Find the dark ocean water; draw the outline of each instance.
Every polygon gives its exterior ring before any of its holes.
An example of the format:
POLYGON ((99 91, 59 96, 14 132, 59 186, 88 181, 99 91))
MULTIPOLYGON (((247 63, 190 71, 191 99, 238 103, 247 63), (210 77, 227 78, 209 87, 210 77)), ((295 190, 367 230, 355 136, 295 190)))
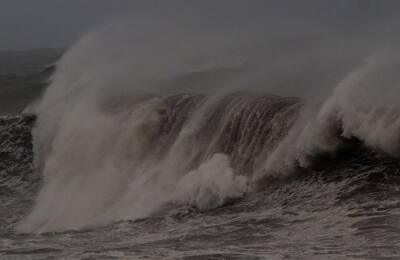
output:
POLYGON ((0 114, 19 114, 27 105, 40 96, 46 84, 46 81, 53 71, 52 65, 59 59, 62 53, 62 50, 52 49, 47 50, 7 51, 0 51, 0 114))
POLYGON ((88 227, 79 231, 52 233, 45 233, 40 235, 16 234, 15 229, 21 218, 28 214, 33 205, 33 200, 41 182, 40 176, 32 172, 30 160, 32 156, 29 134, 33 119, 28 117, 2 117, 1 122, 1 141, 2 169, 0 177, 1 199, 0 257, 6 259, 114 259, 144 257, 155 259, 171 258, 196 259, 357 259, 397 259, 400 255, 400 203, 399 199, 400 193, 400 162, 394 159, 379 156, 357 144, 352 144, 352 149, 336 157, 321 159, 321 164, 315 169, 306 170, 289 178, 278 181, 265 187, 260 191, 229 202, 222 206, 209 210, 200 210, 195 207, 167 205, 150 217, 133 221, 118 222, 104 227, 88 227))
MULTIPOLYGON (((232 196, 211 207, 203 207, 197 203, 178 203, 174 200, 165 202, 148 216, 110 221, 98 224, 94 221, 86 221, 83 227, 58 230, 61 223, 39 225, 43 232, 17 233, 20 223, 34 208, 36 198, 42 186, 46 185, 40 168, 34 167, 32 161, 34 157, 31 131, 37 119, 31 115, 0 116, 0 258, 5 259, 236 259, 400 259, 400 160, 376 149, 366 147, 363 141, 355 138, 346 139, 334 153, 317 155, 308 167, 300 167, 286 176, 262 180, 256 189, 237 196, 232 196)), ((249 176, 259 155, 264 155, 290 128, 301 104, 300 99, 238 93, 221 100, 213 109, 191 142, 196 149, 204 151, 191 157, 191 161, 181 162, 182 167, 195 168, 214 153, 228 154, 233 168, 243 176, 249 176), (209 142, 205 149, 200 146, 209 142), (276 114, 280 120, 275 122, 276 114)), ((182 126, 203 96, 178 95, 165 98, 157 112, 161 117, 156 133, 159 150, 150 142, 151 151, 156 150, 154 157, 161 158, 167 147, 180 137, 182 126)), ((66 194, 54 192, 55 207, 50 210, 63 212, 68 215, 67 221, 78 220, 86 209, 64 204, 64 200, 56 200, 66 194)), ((9 96, 1 96, 3 100, 10 100, 9 105, 3 106, 4 114, 21 111, 26 104, 26 99, 13 98, 22 95, 19 88, 9 96)), ((120 113, 121 108, 112 103, 101 104, 108 112, 109 106, 113 107, 112 115, 120 113)), ((106 190, 99 189, 93 192, 99 196, 106 190)), ((206 193, 213 194, 211 187, 206 193)))
POLYGON ((2 158, 0 188, 1 203, 0 256, 5 259, 50 259, 54 258, 75 259, 114 259, 144 257, 152 259, 172 258, 197 259, 351 259, 397 259, 400 255, 400 200, 400 188, 399 161, 389 158, 382 158, 355 144, 351 151, 346 151, 345 155, 332 158, 325 158, 318 169, 308 170, 297 175, 274 183, 260 191, 230 202, 218 208, 203 211, 192 207, 169 205, 150 217, 134 221, 119 222, 103 227, 89 227, 79 231, 55 233, 46 233, 39 235, 16 234, 14 229, 23 216, 27 214, 32 206, 34 197, 40 184, 40 178, 31 172, 30 159, 32 155, 29 142, 29 133, 32 118, 1 118, 2 158))

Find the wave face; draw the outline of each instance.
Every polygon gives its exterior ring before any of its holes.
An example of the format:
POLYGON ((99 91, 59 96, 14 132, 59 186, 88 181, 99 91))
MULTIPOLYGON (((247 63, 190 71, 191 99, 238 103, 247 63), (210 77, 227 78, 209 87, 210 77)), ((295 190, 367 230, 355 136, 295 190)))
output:
POLYGON ((347 258, 378 258, 383 255, 396 259, 400 255, 399 240, 399 138, 400 110, 397 103, 397 81, 390 68, 399 63, 395 59, 381 56, 372 58, 340 81, 330 95, 321 103, 313 104, 302 98, 291 98, 259 93, 231 92, 212 95, 192 94, 158 95, 128 92, 110 92, 95 79, 86 79, 87 73, 70 76, 71 64, 65 60, 60 63, 51 85, 36 106, 29 109, 37 116, 0 117, 1 165, 0 222, 5 223, 0 229, 6 249, 0 251, 5 256, 36 255, 40 257, 72 258, 93 257, 200 257, 259 258, 293 255, 308 258, 319 255, 347 258), (384 92, 375 89, 383 77, 388 84, 384 92), (71 250, 61 250, 59 244, 67 245, 71 250))
POLYGON ((261 190, 275 182, 311 169, 320 163, 321 157, 333 156, 356 140, 372 151, 389 156, 398 156, 400 148, 400 108, 397 101, 399 92, 397 74, 393 72, 400 63, 400 59, 384 51, 370 56, 336 83, 330 95, 315 104, 300 98, 288 98, 259 93, 255 94, 234 91, 236 86, 209 94, 154 94, 152 90, 175 84, 188 84, 195 81, 197 85, 226 86, 232 83, 249 84, 260 75, 260 68, 253 70, 247 64, 227 68, 223 57, 215 64, 195 65, 196 69, 184 63, 194 57, 188 50, 180 54, 177 62, 162 59, 152 65, 146 53, 124 59, 115 47, 99 56, 104 44, 95 33, 84 38, 69 50, 57 65, 57 69, 42 99, 25 111, 38 117, 32 132, 35 170, 41 174, 43 183, 31 214, 19 224, 18 231, 24 233, 40 233, 52 231, 77 230, 124 220, 134 220, 151 216, 169 205, 187 205, 203 210, 216 208, 248 194, 261 190), (223 79, 229 74, 236 75, 227 81, 223 79), (385 91, 380 91, 378 86, 384 86, 385 91))
MULTIPOLYGON (((123 256, 142 257, 217 257, 228 256, 234 259, 285 256, 288 247, 296 254, 305 257, 321 254, 344 258, 356 255, 363 258, 385 255, 395 258, 399 255, 398 238, 399 188, 399 160, 365 144, 361 139, 343 137, 343 129, 331 132, 340 143, 335 145, 335 152, 315 154, 308 165, 301 167, 299 162, 290 172, 280 164, 265 178, 268 168, 266 162, 276 153, 280 154, 283 145, 294 154, 298 150, 286 145, 299 125, 304 104, 300 99, 254 94, 235 93, 215 100, 210 104, 206 96, 184 95, 144 98, 128 111, 102 103, 98 110, 115 120, 113 125, 114 133, 112 142, 107 142, 103 136, 93 138, 92 129, 83 128, 92 134, 78 137, 81 145, 73 159, 67 147, 61 161, 50 162, 63 165, 61 170, 54 164, 51 169, 59 172, 46 172, 48 159, 32 172, 32 148, 30 131, 35 121, 33 116, 1 117, 0 122, 2 129, 2 155, 8 158, 1 166, 6 172, 2 171, 0 221, 5 224, 0 229, 0 234, 6 235, 7 249, 0 251, 5 256, 26 255, 78 258, 85 256, 116 257, 116 252, 123 251, 123 256), (42 236, 13 234, 13 226, 24 232, 45 232, 50 230, 85 229, 77 232, 48 233, 42 236), (18 224, 18 216, 24 215, 33 204, 32 198, 41 189, 33 211, 24 222, 18 224), (95 163, 85 156, 91 145, 96 146, 95 163), (285 237, 286 247, 268 247, 269 243, 275 243, 285 237), (137 126, 131 115, 145 117, 137 126), (148 117, 143 107, 152 109, 155 117, 148 117), (58 244, 62 242, 73 250, 60 250, 58 244), (309 238, 302 243, 301 254, 296 249, 304 236, 309 238), (200 118, 199 113, 206 103, 207 108, 200 118), (138 218, 142 220, 124 222, 117 221, 138 218), (198 129, 193 127, 193 118, 196 118, 198 129), (129 133, 120 140, 120 133, 129 133), (95 142, 99 137, 104 146, 95 142), (47 205, 52 211, 43 212, 47 205), (149 246, 158 248, 149 252, 149 246), (99 211, 92 215, 95 206, 99 211), (102 241, 92 241, 100 236, 102 241), (229 245, 236 248, 222 249, 229 245), (37 175, 42 171, 49 175, 37 175), (27 239, 32 244, 25 246, 27 239), (106 165, 112 165, 99 172, 106 165)), ((72 148, 78 144, 71 142, 72 148)))
MULTIPOLYGON (((43 171, 44 183, 34 210, 21 227, 21 231, 38 232, 80 228, 96 223, 146 217, 167 203, 188 204, 204 209, 220 206, 230 199, 242 196, 248 189, 249 181, 257 171, 262 170, 264 161, 286 135, 297 118, 302 102, 295 98, 283 98, 275 96, 238 93, 213 98, 196 95, 180 95, 161 97, 144 97, 122 110, 111 102, 100 103, 97 112, 90 116, 90 123, 74 116, 63 118, 58 127, 61 132, 57 132, 48 143, 40 143, 35 146, 37 151, 36 166, 43 171), (52 150, 53 145, 64 147, 62 149, 52 150)), ((39 116, 36 130, 40 129, 41 123, 39 116)))
MULTIPOLYGON (((119 221, 141 219, 152 215, 168 205, 187 205, 203 210, 213 209, 261 189, 301 171, 319 166, 327 156, 339 155, 355 147, 368 147, 367 151, 386 156, 397 155, 398 144, 393 142, 397 134, 399 112, 391 107, 383 107, 379 102, 367 108, 353 102, 346 103, 350 91, 344 91, 354 79, 352 74, 335 91, 310 117, 308 106, 300 99, 260 94, 238 93, 210 96, 185 94, 168 96, 138 96, 101 99, 93 103, 86 99, 78 100, 60 115, 54 119, 54 111, 39 114, 34 133, 35 167, 43 173, 43 184, 32 213, 18 227, 19 232, 44 232, 77 229, 119 221), (353 120, 348 121, 349 114, 353 120)), ((373 161, 373 155, 363 152, 369 160, 373 161)))

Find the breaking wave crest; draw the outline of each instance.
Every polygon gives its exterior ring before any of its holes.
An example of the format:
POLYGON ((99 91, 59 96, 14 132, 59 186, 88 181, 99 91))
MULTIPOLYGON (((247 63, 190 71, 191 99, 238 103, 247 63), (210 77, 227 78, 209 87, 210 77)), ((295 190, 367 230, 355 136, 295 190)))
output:
MULTIPOLYGON (((375 152, 395 156, 399 155, 400 143, 400 109, 397 102, 399 82, 396 73, 392 73, 400 60, 384 54, 374 55, 341 80, 326 100, 317 104, 311 103, 302 98, 281 97, 273 95, 237 92, 230 89, 213 94, 157 94, 143 91, 143 85, 153 86, 190 81, 190 76, 184 81, 175 80, 187 74, 170 72, 171 68, 179 70, 181 65, 166 63, 165 71, 158 66, 152 74, 130 78, 130 70, 141 71, 140 63, 130 60, 122 62, 109 61, 109 65, 99 62, 115 56, 122 60, 121 54, 111 52, 97 58, 98 51, 90 43, 102 42, 92 35, 84 39, 67 52, 59 63, 50 85, 39 102, 27 110, 38 117, 33 131, 34 169, 42 175, 43 183, 32 212, 18 227, 19 232, 43 232, 85 228, 94 225, 101 225, 120 220, 132 220, 146 217, 168 205, 188 205, 202 209, 214 208, 268 185, 271 180, 284 178, 301 169, 310 169, 321 155, 334 155, 337 150, 348 144, 348 140, 356 139, 375 152), (152 77, 153 73, 159 76, 155 81, 152 77), (384 87, 386 91, 376 92, 384 87)), ((222 84, 219 80, 203 80, 208 74, 212 76, 225 64, 218 64, 214 67, 202 69, 199 81, 205 84, 222 84)), ((236 73, 249 78, 248 69, 237 69, 236 73)))
POLYGON ((112 221, 144 218, 168 204, 183 204, 205 209, 221 206, 228 201, 242 196, 270 178, 281 178, 301 168, 312 167, 315 158, 322 154, 333 154, 348 139, 357 138, 369 146, 392 155, 397 155, 398 143, 392 143, 397 140, 399 113, 379 107, 361 110, 356 107, 343 107, 338 100, 337 91, 322 107, 315 117, 304 123, 301 112, 305 105, 300 99, 256 94, 235 93, 219 97, 210 97, 195 95, 178 95, 162 97, 143 97, 123 109, 103 103, 90 108, 80 109, 59 117, 53 133, 43 140, 39 138, 47 121, 39 116, 35 131, 36 167, 42 170, 44 183, 33 212, 19 227, 21 232, 39 232, 78 229, 92 225, 108 223, 112 221), (360 121, 346 121, 345 109, 349 109, 360 121), (377 139, 377 131, 383 134, 377 139), (389 138, 392 142, 386 142, 384 138, 389 138))

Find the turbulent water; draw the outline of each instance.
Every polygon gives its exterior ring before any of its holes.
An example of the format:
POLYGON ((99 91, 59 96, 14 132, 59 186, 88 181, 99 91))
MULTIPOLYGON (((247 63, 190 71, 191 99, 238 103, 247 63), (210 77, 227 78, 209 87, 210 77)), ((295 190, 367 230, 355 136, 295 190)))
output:
MULTIPOLYGON (((0 116, 0 258, 7 259, 400 259, 400 80, 396 4, 384 2, 335 1, 335 8, 318 1, 277 4, 283 1, 251 1, 244 3, 217 1, 185 1, 149 15, 139 13, 113 22, 86 34, 66 51, 58 61, 60 52, 49 53, 43 60, 32 59, 38 67, 0 66, 0 111, 7 115, 0 116)), ((0 54, 4 64, 18 60, 14 54, 0 54)))
MULTIPOLYGON (((74 154, 57 155, 46 163, 38 162, 35 170, 32 170, 32 158, 31 130, 33 125, 39 126, 34 116, 5 116, 1 118, 1 245, 0 255, 6 259, 28 259, 58 258, 101 259, 139 257, 161 258, 210 259, 306 258, 395 259, 400 256, 400 202, 398 198, 400 194, 400 161, 380 151, 369 148, 357 137, 345 138, 339 128, 332 132, 341 140, 332 153, 323 152, 309 157, 307 166, 298 163, 290 169, 291 175, 266 174, 265 158, 273 157, 282 141, 291 136, 289 129, 294 129, 304 103, 299 99, 256 94, 236 93, 217 98, 195 95, 178 95, 162 97, 144 97, 134 102, 128 109, 110 102, 100 104, 101 125, 83 123, 71 133, 66 133, 69 138, 78 138, 62 147, 62 154, 74 149, 74 154), (100 129, 112 137, 108 140, 96 135, 93 129, 100 129), (31 213, 35 196, 39 191, 39 196, 31 213), (86 149, 104 152, 88 154, 86 149), (21 222, 21 218, 29 212, 29 217, 21 222)), ((274 158, 275 172, 283 168, 274 158)))

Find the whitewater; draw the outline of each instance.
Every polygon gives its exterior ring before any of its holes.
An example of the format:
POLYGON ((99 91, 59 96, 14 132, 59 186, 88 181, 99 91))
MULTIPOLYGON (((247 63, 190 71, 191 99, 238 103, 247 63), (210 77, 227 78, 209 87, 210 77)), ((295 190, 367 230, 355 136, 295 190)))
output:
MULTIPOLYGON (((127 17, 85 35, 63 54, 41 98, 29 105, 21 115, 0 117, 1 166, 0 179, 0 224, 0 256, 6 259, 113 259, 151 258, 163 259, 397 259, 400 255, 400 174, 400 119, 399 56, 394 45, 377 48, 373 42, 367 47, 348 51, 353 54, 337 60, 336 45, 329 40, 318 41, 319 49, 305 47, 295 53, 291 45, 278 47, 280 55, 272 56, 278 46, 260 36, 258 29, 239 31, 253 37, 236 40, 237 30, 222 35, 219 30, 193 33, 175 21, 140 20, 141 25, 127 17), (256 40, 267 45, 255 50, 252 44, 256 40), (160 37, 167 30, 168 37, 160 37)), ((365 39, 350 38, 348 42, 356 46, 365 39)))

